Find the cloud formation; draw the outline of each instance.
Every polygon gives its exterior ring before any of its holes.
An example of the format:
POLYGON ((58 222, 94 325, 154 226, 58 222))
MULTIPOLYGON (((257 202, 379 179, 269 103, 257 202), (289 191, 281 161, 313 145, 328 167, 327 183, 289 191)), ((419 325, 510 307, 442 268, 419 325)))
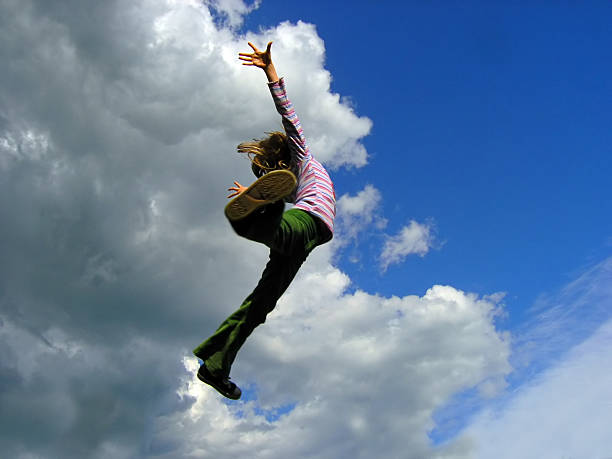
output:
POLYGON ((172 454, 185 456, 191 451, 200 451, 210 456, 267 458, 286 457, 336 458, 341 457, 398 457, 415 458, 443 456, 444 452, 432 448, 427 433, 434 427, 433 414, 454 394, 478 385, 501 379, 511 370, 508 364, 509 341, 495 331, 491 321, 498 308, 495 304, 449 287, 435 286, 422 297, 385 298, 358 291, 353 294, 344 293, 349 280, 335 269, 310 268, 290 290, 264 328, 254 336, 236 369, 236 377, 243 380, 253 379, 257 387, 258 401, 226 406, 192 378, 198 363, 189 360, 185 363, 192 376, 184 380, 180 396, 196 400, 187 412, 178 411, 158 420, 159 442, 177 444, 172 454), (277 420, 267 421, 261 413, 282 411, 288 407, 289 412, 277 420), (177 445, 180 438, 188 438, 185 443, 177 445))
POLYGON ((479 402, 477 412, 472 411, 469 421, 460 434, 449 443, 448 449, 455 452, 455 457, 484 458, 494 457, 505 458, 608 457, 612 448, 608 427, 612 421, 609 407, 612 400, 612 377, 609 371, 612 355, 612 258, 609 257, 587 269, 554 295, 542 300, 532 308, 530 321, 514 334, 511 359, 513 374, 508 380, 509 388, 493 399, 479 402))
POLYGON ((338 231, 344 243, 348 243, 355 240, 359 234, 367 228, 372 225, 379 229, 385 228, 387 221, 380 215, 379 208, 382 200, 382 196, 379 190, 371 184, 367 184, 363 189, 354 195, 344 194, 337 199, 338 227, 338 231))
POLYGON ((423 224, 412 220, 409 225, 403 227, 396 235, 387 237, 380 256, 381 267, 384 271, 392 264, 399 263, 412 253, 423 257, 430 249, 434 241, 433 230, 432 225, 427 223, 423 224))
POLYGON ((473 446, 474 457, 483 458, 497 457, 501 459, 508 458, 583 457, 604 458, 609 457, 612 450, 609 428, 611 420, 610 411, 612 404, 612 374, 609 370, 612 363, 612 321, 608 321, 584 342, 576 346, 558 363, 527 383, 500 407, 487 409, 481 412, 461 437, 461 441, 473 446))
POLYGON ((508 338, 494 327, 497 303, 445 286, 434 286, 422 297, 386 298, 360 291, 349 292, 350 279, 332 264, 332 245, 317 250, 266 325, 258 329, 241 354, 234 377, 250 386, 257 399, 226 406, 215 393, 194 380, 190 351, 250 292, 264 264, 267 250, 234 236, 223 216, 224 191, 233 180, 251 181, 248 164, 235 153, 235 144, 281 126, 261 74, 238 64, 236 56, 248 40, 261 44, 274 40, 273 52, 316 156, 331 168, 366 166, 367 153, 360 140, 370 132, 371 120, 358 115, 330 90, 330 73, 324 68, 325 48, 313 25, 284 23, 258 33, 238 33, 236 27, 251 7, 239 1, 201 2, 170 0, 87 2, 80 1, 6 0, 0 3, 0 58, 5 65, 0 75, 0 305, 0 402, 3 414, 0 429, 0 450, 9 457, 115 458, 207 456, 232 457, 233 452, 254 451, 261 457, 365 457, 376 448, 389 456, 420 457, 432 450, 426 433, 433 427, 432 414, 455 392, 504 377, 508 371, 508 338), (265 419, 273 411, 286 412, 277 421, 265 419))

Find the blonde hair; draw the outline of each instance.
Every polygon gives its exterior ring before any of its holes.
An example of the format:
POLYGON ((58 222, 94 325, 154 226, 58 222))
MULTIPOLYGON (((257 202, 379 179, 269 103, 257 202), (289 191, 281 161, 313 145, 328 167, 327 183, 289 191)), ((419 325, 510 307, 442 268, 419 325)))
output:
POLYGON ((261 139, 255 139, 252 141, 240 143, 236 148, 239 153, 247 154, 252 164, 252 171, 258 178, 273 170, 286 169, 290 169, 291 165, 291 158, 287 142, 287 135, 282 132, 276 131, 266 133, 268 137, 261 139))

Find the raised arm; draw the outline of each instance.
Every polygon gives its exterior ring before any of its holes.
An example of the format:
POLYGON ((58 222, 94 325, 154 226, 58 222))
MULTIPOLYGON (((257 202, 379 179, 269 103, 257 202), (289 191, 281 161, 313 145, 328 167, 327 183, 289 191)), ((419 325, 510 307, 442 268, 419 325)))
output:
POLYGON ((243 65, 259 67, 265 71, 268 83, 277 111, 281 115, 283 126, 287 135, 288 139, 289 148, 292 154, 298 162, 308 159, 310 155, 308 146, 304 137, 300 121, 296 114, 292 104, 288 98, 286 92, 283 79, 279 79, 271 57, 271 48, 272 42, 269 42, 265 51, 258 50, 250 41, 248 45, 253 49, 254 53, 239 53, 239 59, 243 61, 243 65))

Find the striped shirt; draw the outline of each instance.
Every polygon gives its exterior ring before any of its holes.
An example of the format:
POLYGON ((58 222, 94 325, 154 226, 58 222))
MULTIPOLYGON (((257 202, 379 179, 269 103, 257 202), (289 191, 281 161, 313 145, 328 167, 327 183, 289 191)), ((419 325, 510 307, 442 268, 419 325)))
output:
POLYGON ((306 142, 300 122, 290 101, 287 96, 283 77, 276 82, 268 83, 277 110, 282 117, 282 123, 288 139, 288 143, 293 163, 297 170, 297 187, 292 201, 296 207, 305 211, 319 218, 330 230, 329 240, 333 236, 334 222, 336 211, 336 198, 333 184, 327 171, 312 155, 306 142))

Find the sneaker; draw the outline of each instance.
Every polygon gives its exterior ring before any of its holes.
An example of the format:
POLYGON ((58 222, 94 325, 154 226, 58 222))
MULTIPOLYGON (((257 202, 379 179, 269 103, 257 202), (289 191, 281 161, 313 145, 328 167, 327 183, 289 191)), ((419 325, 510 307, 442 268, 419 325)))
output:
POLYGON ((197 375, 198 379, 214 388, 215 389, 224 396, 235 401, 241 397, 241 390, 236 384, 230 381, 228 377, 216 377, 208 370, 205 364, 202 364, 199 369, 197 375))
POLYGON ((236 221, 246 217, 261 207, 274 202, 281 200, 293 192, 297 184, 297 180, 294 174, 287 170, 276 170, 268 173, 261 177, 242 193, 230 201, 225 208, 225 214, 229 220, 236 221))

